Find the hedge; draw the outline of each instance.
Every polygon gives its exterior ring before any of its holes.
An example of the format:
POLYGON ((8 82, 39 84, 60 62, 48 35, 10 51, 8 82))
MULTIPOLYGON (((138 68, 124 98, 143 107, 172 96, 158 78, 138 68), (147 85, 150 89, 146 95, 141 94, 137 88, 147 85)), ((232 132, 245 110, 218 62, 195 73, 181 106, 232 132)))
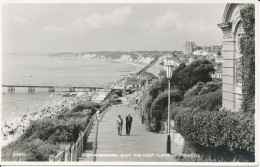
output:
MULTIPOLYGON (((167 108, 168 104, 168 91, 161 92, 158 96, 152 103, 150 110, 152 117, 152 123, 151 131, 157 131, 157 132, 161 130, 161 125, 163 120, 164 121, 165 120, 167 116, 167 111, 166 113, 165 108, 167 108)), ((179 90, 175 89, 170 91, 170 96, 171 102, 177 102, 181 100, 182 100, 182 94, 179 90)))
POLYGON ((214 92, 210 92, 206 94, 194 96, 184 98, 184 100, 180 103, 182 107, 200 108, 202 110, 209 110, 211 111, 218 110, 221 108, 222 104, 222 91, 223 90, 219 89, 214 92))
POLYGON ((242 88, 243 96, 241 108, 243 112, 248 112, 255 113, 255 6, 252 4, 248 4, 243 7, 241 11, 241 17, 243 21, 244 28, 245 34, 241 39, 241 44, 240 42, 242 57, 242 78, 243 86, 242 88))
POLYGON ((175 127, 178 132, 188 141, 192 142, 192 144, 199 145, 207 148, 231 152, 238 157, 242 152, 243 154, 247 153, 248 159, 252 160, 254 159, 255 133, 255 121, 254 115, 245 115, 242 113, 236 113, 228 111, 223 111, 193 110, 182 110, 182 112, 178 112, 174 119, 175 123, 175 127))

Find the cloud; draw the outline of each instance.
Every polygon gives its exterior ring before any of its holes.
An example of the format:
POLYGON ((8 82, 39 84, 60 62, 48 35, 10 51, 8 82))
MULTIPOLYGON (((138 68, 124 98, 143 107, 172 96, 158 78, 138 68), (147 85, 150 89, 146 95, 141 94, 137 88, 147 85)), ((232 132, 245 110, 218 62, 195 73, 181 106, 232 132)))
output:
POLYGON ((13 19, 17 22, 22 23, 27 22, 27 19, 21 16, 15 15, 14 14, 13 19))
POLYGON ((150 24, 151 26, 151 30, 154 31, 162 31, 167 29, 171 29, 173 31, 178 31, 182 28, 182 24, 180 20, 180 17, 178 13, 174 13, 170 11, 167 11, 165 14, 157 18, 154 22, 150 24))
POLYGON ((49 26, 45 26, 43 29, 43 31, 48 32, 57 32, 58 30, 58 32, 63 30, 63 28, 59 26, 53 25, 47 25, 49 26))
POLYGON ((206 32, 210 31, 214 30, 213 31, 216 29, 216 25, 213 24, 213 25, 201 20, 195 20, 188 22, 186 25, 186 31, 190 33, 206 32))
POLYGON ((73 24, 78 27, 94 29, 103 27, 104 26, 114 26, 121 27, 125 25, 128 21, 128 17, 132 14, 132 9, 129 7, 121 7, 123 8, 118 8, 113 11, 112 13, 108 13, 103 15, 95 14, 77 19, 75 20, 73 24))
POLYGON ((215 24, 213 25, 208 23, 203 20, 189 20, 179 13, 174 13, 171 11, 167 11, 164 15, 160 16, 152 22, 144 24, 147 28, 149 24, 151 31, 161 32, 176 33, 199 33, 203 32, 214 31, 216 28, 215 24))

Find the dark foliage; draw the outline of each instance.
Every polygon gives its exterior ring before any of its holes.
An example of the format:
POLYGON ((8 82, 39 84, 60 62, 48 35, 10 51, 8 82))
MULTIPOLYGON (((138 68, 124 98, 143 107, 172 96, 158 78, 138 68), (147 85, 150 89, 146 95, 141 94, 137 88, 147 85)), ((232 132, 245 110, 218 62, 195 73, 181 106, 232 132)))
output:
POLYGON ((248 112, 255 113, 255 6, 253 5, 245 5, 245 6, 241 11, 241 19, 242 17, 245 33, 245 34, 241 39, 241 44, 240 42, 242 57, 242 79, 243 85, 242 89, 243 93, 242 107, 241 107, 244 112, 248 112))
POLYGON ((199 60, 197 60, 193 62, 187 66, 183 63, 175 70, 173 71, 173 75, 171 81, 171 83, 172 85, 177 87, 184 93, 189 89, 195 85, 199 82, 203 82, 205 83, 212 80, 211 75, 209 75, 215 71, 215 70, 212 63, 209 60, 203 59, 199 60))
POLYGON ((175 118, 175 122, 176 130, 181 133, 186 140, 191 142, 195 145, 220 151, 227 154, 231 152, 238 160, 241 155, 245 155, 249 156, 248 159, 254 160, 255 132, 254 128, 254 124, 255 124, 253 115, 244 115, 240 113, 232 113, 229 111, 216 111, 214 112, 206 110, 196 110, 192 111, 187 109, 187 112, 183 111, 178 113, 175 118))
MULTIPOLYGON (((51 154, 57 154, 60 148, 60 144, 66 144, 72 142, 76 142, 78 138, 80 133, 84 131, 88 124, 90 118, 96 111, 96 109, 101 108, 99 103, 90 102, 89 103, 81 104, 76 105, 73 109, 62 114, 55 118, 51 119, 47 118, 40 120, 32 121, 29 126, 25 131, 20 138, 6 146, 2 149, 2 159, 5 160, 15 161, 19 160, 30 161, 48 161, 48 156, 51 154), (24 153, 27 155, 24 157, 19 157, 19 159, 12 154, 16 152, 20 153, 24 153)), ((104 102, 102 108, 107 107, 110 105, 104 102)))
POLYGON ((113 93, 119 96, 117 97, 122 97, 122 95, 123 91, 121 90, 117 90, 113 93))
POLYGON ((71 111, 72 112, 79 112, 85 109, 89 109, 93 111, 97 111, 95 110, 101 107, 101 105, 95 102, 90 102, 83 104, 79 104, 74 107, 71 111))
POLYGON ((202 110, 208 110, 213 111, 217 110, 218 111, 220 107, 221 109, 222 103, 222 91, 223 90, 219 89, 218 90, 214 92, 210 92, 206 94, 200 95, 184 98, 184 99, 181 103, 182 107, 200 108, 202 110))
MULTIPOLYGON (((154 124, 155 130, 153 131, 159 131, 161 130, 161 126, 160 126, 162 122, 163 121, 165 120, 167 116, 167 112, 165 112, 165 109, 168 105, 168 91, 165 91, 158 95, 158 96, 152 103, 150 110, 152 117, 152 121, 155 125, 154 124)), ((171 102, 177 102, 181 100, 182 100, 182 95, 180 91, 176 89, 170 91, 170 96, 171 102)))

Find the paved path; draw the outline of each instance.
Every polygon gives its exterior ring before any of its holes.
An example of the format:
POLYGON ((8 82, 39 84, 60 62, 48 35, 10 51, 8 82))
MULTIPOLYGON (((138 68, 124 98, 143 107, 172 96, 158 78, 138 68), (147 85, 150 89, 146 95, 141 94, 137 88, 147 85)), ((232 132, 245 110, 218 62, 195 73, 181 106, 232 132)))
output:
MULTIPOLYGON (((99 124, 98 128, 97 147, 95 161, 119 161, 130 162, 141 161, 152 162, 150 161, 171 162, 176 161, 173 155, 178 155, 182 152, 172 140, 172 155, 165 154, 166 150, 166 142, 167 134, 157 134, 145 131, 145 125, 141 123, 141 119, 138 113, 138 111, 134 111, 134 109, 126 106, 121 107, 114 107, 107 111, 102 120, 99 124), (125 118, 129 113, 133 118, 132 128, 130 137, 125 135, 125 118), (118 115, 122 116, 124 120, 123 135, 119 136, 117 133, 117 129, 116 120, 118 115), (113 157, 104 157, 106 156, 115 156, 113 157)), ((84 158, 84 153, 81 160, 90 162, 91 158, 84 158)), ((90 136, 91 142, 94 138, 94 132, 90 136)), ((96 126, 94 125, 93 129, 95 132, 96 126)))
POLYGON ((93 122, 93 123, 90 133, 88 137, 88 139, 86 143, 86 147, 85 149, 79 158, 79 161, 93 161, 93 157, 89 156, 86 156, 92 154, 93 154, 95 146, 95 144, 97 128, 98 123, 96 119, 93 122))

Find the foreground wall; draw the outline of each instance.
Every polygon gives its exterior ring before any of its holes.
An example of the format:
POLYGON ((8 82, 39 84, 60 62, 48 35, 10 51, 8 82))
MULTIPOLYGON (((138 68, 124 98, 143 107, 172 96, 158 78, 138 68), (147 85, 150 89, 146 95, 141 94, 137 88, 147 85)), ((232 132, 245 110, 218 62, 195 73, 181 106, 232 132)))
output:
POLYGON ((223 85, 222 84, 223 90, 222 94, 223 100, 223 108, 229 109, 233 111, 239 111, 240 109, 242 97, 242 78, 241 63, 241 59, 242 55, 240 53, 239 41, 244 33, 243 24, 240 14, 240 9, 242 8, 242 4, 227 4, 224 13, 222 23, 217 26, 222 29, 223 33, 223 40, 222 44, 223 46, 222 50, 223 62, 222 81, 223 85))

